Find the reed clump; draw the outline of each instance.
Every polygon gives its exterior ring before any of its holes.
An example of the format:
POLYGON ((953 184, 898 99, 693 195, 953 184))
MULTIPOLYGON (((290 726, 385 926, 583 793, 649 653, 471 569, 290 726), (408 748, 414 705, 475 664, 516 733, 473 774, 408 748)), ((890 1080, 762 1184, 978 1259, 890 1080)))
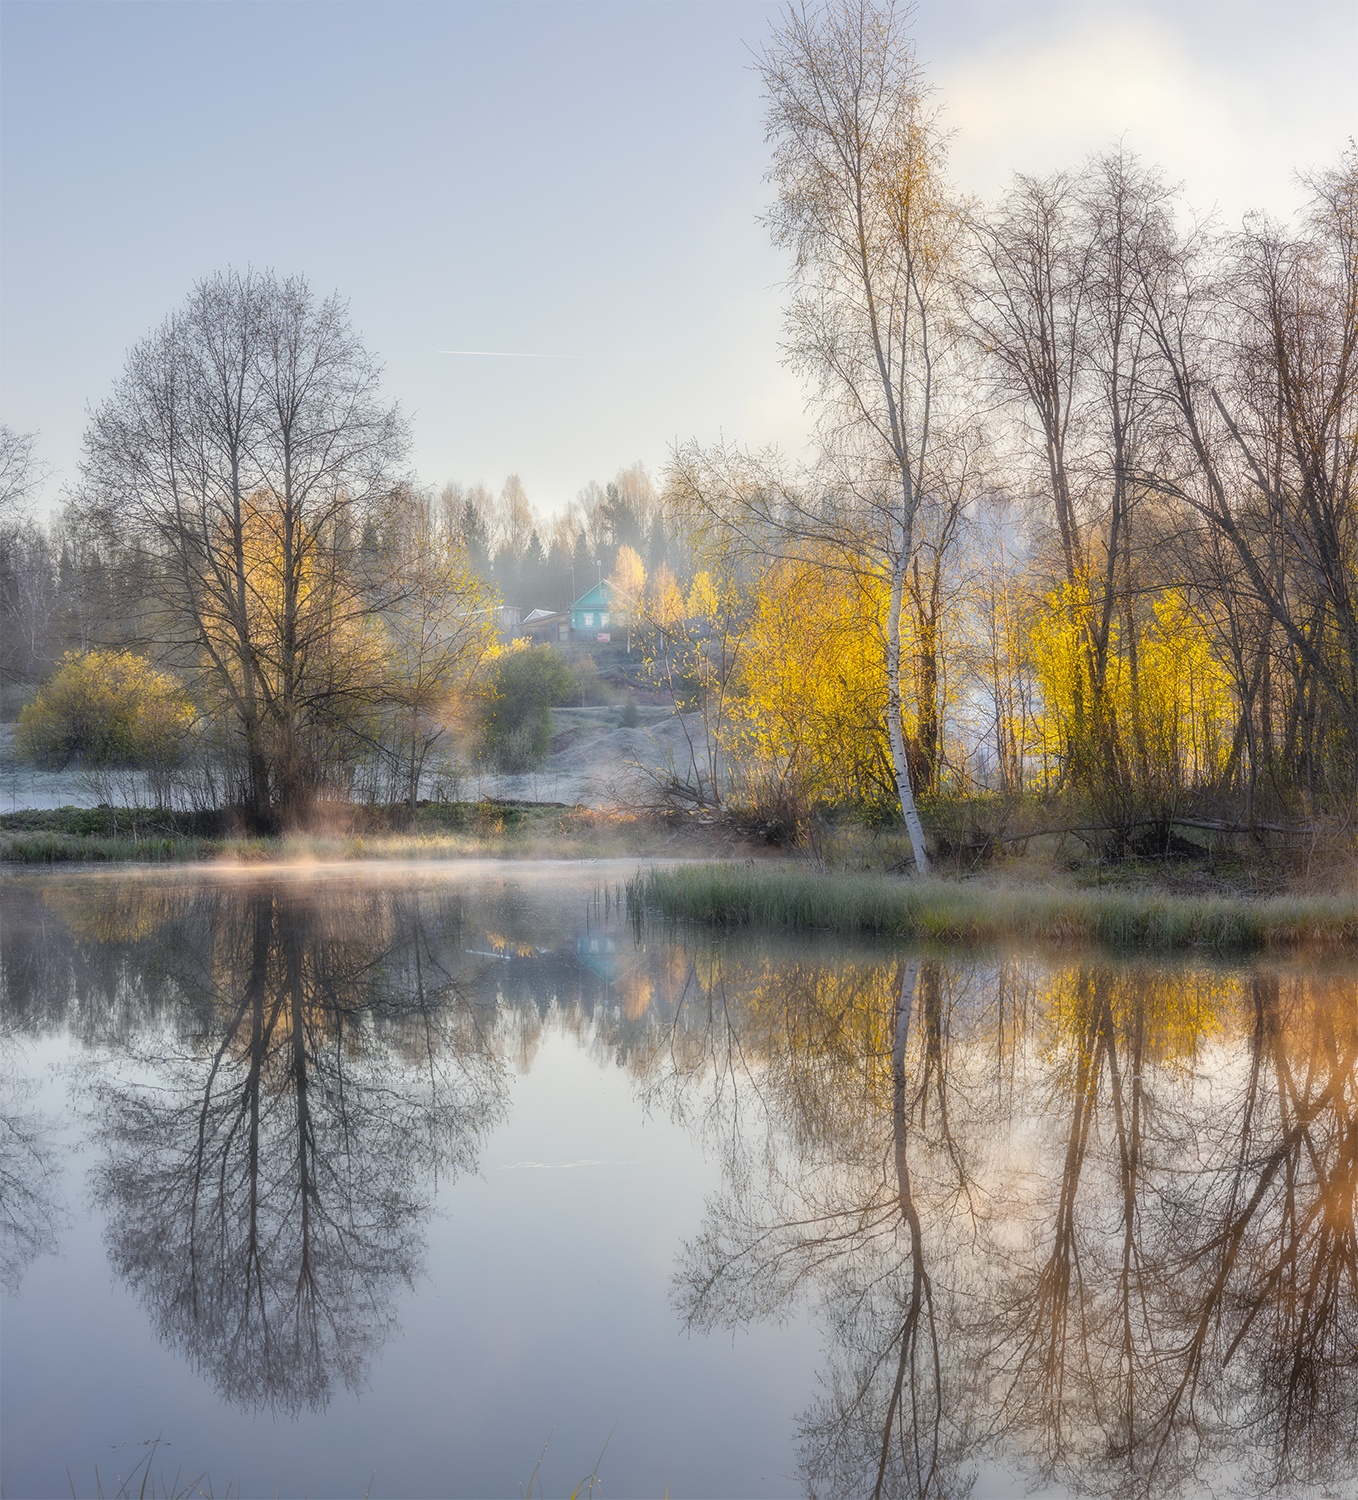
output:
POLYGON ((880 875, 838 875, 803 866, 711 864, 640 871, 626 886, 632 917, 789 931, 818 931, 843 935, 877 935, 925 941, 974 944, 1010 941, 1102 944, 1111 947, 1243 949, 1358 946, 1358 899, 1339 896, 1283 896, 1181 895, 1153 889, 1080 890, 1029 884, 985 884, 933 878, 903 879, 880 875))

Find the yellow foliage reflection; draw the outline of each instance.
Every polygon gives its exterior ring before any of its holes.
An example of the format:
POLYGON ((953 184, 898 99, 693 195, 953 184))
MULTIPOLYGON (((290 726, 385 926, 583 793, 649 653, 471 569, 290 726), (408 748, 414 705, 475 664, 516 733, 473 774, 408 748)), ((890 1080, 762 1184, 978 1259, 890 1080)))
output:
POLYGON ((1191 1476, 1246 1457, 1260 1488, 1348 1473, 1358 1449, 1358 1394, 1349 1378, 1358 1325, 1354 1208, 1358 1175, 1358 983, 1350 973, 1119 968, 1088 957, 1049 966, 1024 958, 778 956, 715 946, 695 951, 688 986, 644 1077, 651 1096, 684 1107, 730 1154, 728 1189, 689 1248, 677 1282, 681 1307, 695 1328, 772 1315, 815 1288, 832 1339, 825 1395, 803 1417, 805 1477, 816 1493, 938 1494, 964 1491, 989 1432, 1034 1467, 1103 1494, 1175 1494, 1191 1476))

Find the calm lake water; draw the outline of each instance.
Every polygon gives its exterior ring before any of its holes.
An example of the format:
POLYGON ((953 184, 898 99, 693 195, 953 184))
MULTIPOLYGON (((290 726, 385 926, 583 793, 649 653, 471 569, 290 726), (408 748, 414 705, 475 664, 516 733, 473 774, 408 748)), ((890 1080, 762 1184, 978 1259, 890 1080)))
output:
POLYGON ((6 1497, 112 1494, 152 1453, 157 1482, 207 1474, 219 1495, 518 1496, 536 1476, 544 1495, 565 1497, 596 1465, 606 1496, 1024 1495, 1358 1494, 1358 978, 1351 964, 1123 964, 1097 954, 956 953, 634 929, 615 898, 631 867, 443 866, 15 875, 0 881, 0 1336, 0 1477, 6 1497))

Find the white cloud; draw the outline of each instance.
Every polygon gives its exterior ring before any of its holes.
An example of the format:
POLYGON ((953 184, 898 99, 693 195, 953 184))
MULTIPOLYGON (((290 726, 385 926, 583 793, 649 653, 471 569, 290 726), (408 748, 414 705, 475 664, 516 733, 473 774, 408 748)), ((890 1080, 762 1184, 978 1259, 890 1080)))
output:
MULTIPOLYGON (((1334 26, 1325 7, 1299 8, 1286 25, 1277 6, 1186 6, 1174 13, 1147 7, 1042 8, 1039 24, 1010 25, 934 70, 955 136, 951 165, 963 189, 989 200, 1003 190, 1016 170, 1040 174, 1078 166, 1087 155, 1121 140, 1143 160, 1160 166, 1170 182, 1183 181, 1187 200, 1202 213, 1216 207, 1229 225, 1252 206, 1289 214, 1302 196, 1293 174, 1331 162, 1353 127, 1349 62, 1355 23, 1347 17, 1334 26)), ((1039 14, 1025 6, 1021 16, 1035 22, 1039 14)))

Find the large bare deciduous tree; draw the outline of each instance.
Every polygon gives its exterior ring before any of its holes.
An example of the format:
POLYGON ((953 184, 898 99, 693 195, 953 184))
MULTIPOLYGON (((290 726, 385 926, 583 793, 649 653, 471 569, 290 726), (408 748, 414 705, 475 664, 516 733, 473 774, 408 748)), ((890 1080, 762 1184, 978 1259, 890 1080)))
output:
POLYGON ((1264 680, 1275 636, 1284 643, 1292 679, 1280 757, 1289 779, 1306 788, 1313 813, 1325 799, 1326 776, 1341 805, 1352 806, 1358 780, 1358 411, 1358 154, 1351 144, 1334 168, 1304 180, 1313 195, 1306 219, 1296 231, 1258 215, 1231 242, 1224 264, 1200 238, 1186 238, 1163 255, 1140 261, 1146 327, 1159 361, 1160 402, 1179 448, 1176 462, 1159 466, 1152 482, 1203 522, 1222 559, 1222 597, 1251 601, 1268 623, 1258 647, 1240 655, 1241 738, 1264 741, 1257 754, 1272 760, 1268 686, 1264 680))
POLYGON ((204 671, 210 690, 224 705, 245 766, 237 791, 245 816, 258 825, 293 822, 303 815, 324 772, 322 744, 333 746, 334 727, 355 704, 371 697, 381 676, 363 623, 374 607, 372 568, 357 566, 365 516, 389 497, 407 439, 401 415, 378 398, 378 367, 353 331, 339 296, 317 300, 303 279, 229 270, 197 284, 180 310, 132 350, 115 391, 95 412, 85 438, 83 514, 102 532, 145 558, 145 587, 156 601, 155 644, 204 671))

